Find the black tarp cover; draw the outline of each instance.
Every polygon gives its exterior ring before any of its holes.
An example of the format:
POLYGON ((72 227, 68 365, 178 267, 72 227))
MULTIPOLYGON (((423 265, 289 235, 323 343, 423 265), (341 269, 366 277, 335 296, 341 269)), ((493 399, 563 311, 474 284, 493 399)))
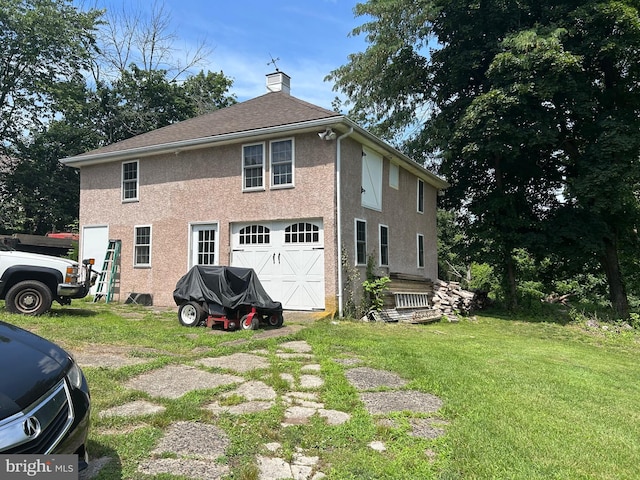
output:
POLYGON ((264 313, 282 312, 282 306, 281 302, 274 302, 266 292, 253 269, 237 267, 217 266, 193 266, 177 283, 173 295, 175 303, 179 305, 192 301, 209 304, 215 304, 233 310, 243 307, 254 307, 264 313))

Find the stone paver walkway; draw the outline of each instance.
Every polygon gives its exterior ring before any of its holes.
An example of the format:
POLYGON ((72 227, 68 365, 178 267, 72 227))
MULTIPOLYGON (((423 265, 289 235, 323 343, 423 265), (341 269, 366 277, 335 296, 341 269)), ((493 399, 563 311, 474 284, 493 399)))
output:
MULTIPOLYGON (((279 344, 274 356, 282 360, 300 362, 300 375, 282 373, 281 377, 289 386, 289 391, 280 395, 265 382, 249 378, 253 371, 270 368, 269 351, 263 350, 199 359, 191 365, 171 365, 141 374, 124 383, 125 388, 146 393, 153 399, 175 399, 195 390, 225 388, 218 398, 202 406, 215 416, 224 414, 239 415, 255 413, 270 409, 280 401, 287 405, 280 427, 308 424, 313 416, 321 417, 329 425, 340 425, 352 419, 349 413, 325 408, 320 396, 324 383, 321 366, 315 360, 311 346, 306 341, 289 341, 279 344), (230 406, 224 399, 240 400, 230 406)), ((168 426, 148 459, 138 464, 139 473, 154 475, 165 473, 185 476, 192 479, 215 480, 229 474, 229 467, 221 462, 230 443, 227 433, 214 424, 195 422, 176 422, 168 426)), ((438 410, 443 404, 437 397, 422 392, 404 389, 407 381, 395 373, 358 366, 358 359, 352 358, 335 359, 347 368, 345 372, 346 379, 359 393, 360 398, 368 412, 374 416, 383 416, 392 412, 407 411, 430 414, 438 410)), ((289 461, 281 456, 281 446, 278 442, 265 443, 255 459, 260 480, 292 479, 297 480, 318 480, 326 476, 318 467, 320 459, 298 449, 289 461)), ((148 400, 136 400, 99 412, 102 418, 119 416, 134 419, 163 412, 166 407, 148 400)), ((444 433, 445 422, 427 418, 410 418, 411 435, 426 438, 434 438, 444 433)), ((96 475, 109 459, 92 459, 89 469, 81 474, 80 479, 87 480, 96 475)), ((381 453, 387 449, 382 441, 372 441, 369 447, 381 453)), ((394 427, 393 420, 382 418, 378 421, 394 427)), ((117 364, 112 355, 106 363, 109 368, 117 364)), ((99 358, 95 355, 85 357, 92 362, 99 358)), ((123 365, 131 360, 123 353, 123 365)))

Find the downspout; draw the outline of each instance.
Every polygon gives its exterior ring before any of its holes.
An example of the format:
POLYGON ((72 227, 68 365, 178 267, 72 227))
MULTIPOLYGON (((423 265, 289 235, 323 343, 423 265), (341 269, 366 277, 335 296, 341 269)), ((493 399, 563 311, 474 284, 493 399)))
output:
POLYGON ((338 271, 338 313, 339 317, 343 317, 343 288, 342 261, 342 254, 341 250, 342 246, 342 222, 341 199, 341 140, 345 138, 353 133, 353 126, 348 131, 339 137, 337 139, 336 179, 336 190, 337 230, 337 249, 338 271))

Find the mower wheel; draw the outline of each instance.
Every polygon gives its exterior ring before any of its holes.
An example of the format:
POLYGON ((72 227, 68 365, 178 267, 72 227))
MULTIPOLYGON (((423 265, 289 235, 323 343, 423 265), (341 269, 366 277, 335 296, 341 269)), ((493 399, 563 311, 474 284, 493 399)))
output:
POLYGON ((269 326, 274 327, 281 327, 283 324, 283 316, 282 312, 278 312, 273 314, 268 317, 268 322, 269 326))
POLYGON ((258 328, 259 324, 259 320, 257 315, 253 315, 253 316, 250 320, 250 318, 249 314, 248 314, 242 317, 240 324, 242 330, 255 330, 258 328))
POLYGON ((205 319, 206 313, 202 307, 196 302, 192 301, 184 304, 179 307, 178 314, 179 321, 183 326, 192 327, 198 326, 201 322, 205 319))

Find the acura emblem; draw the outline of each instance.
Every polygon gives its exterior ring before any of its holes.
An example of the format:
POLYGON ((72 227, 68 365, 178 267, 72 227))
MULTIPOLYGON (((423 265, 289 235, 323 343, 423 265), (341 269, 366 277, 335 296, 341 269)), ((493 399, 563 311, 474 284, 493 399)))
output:
POLYGON ((32 416, 23 422, 23 430, 26 436, 31 439, 37 437, 41 431, 41 426, 39 420, 34 416, 32 416))

